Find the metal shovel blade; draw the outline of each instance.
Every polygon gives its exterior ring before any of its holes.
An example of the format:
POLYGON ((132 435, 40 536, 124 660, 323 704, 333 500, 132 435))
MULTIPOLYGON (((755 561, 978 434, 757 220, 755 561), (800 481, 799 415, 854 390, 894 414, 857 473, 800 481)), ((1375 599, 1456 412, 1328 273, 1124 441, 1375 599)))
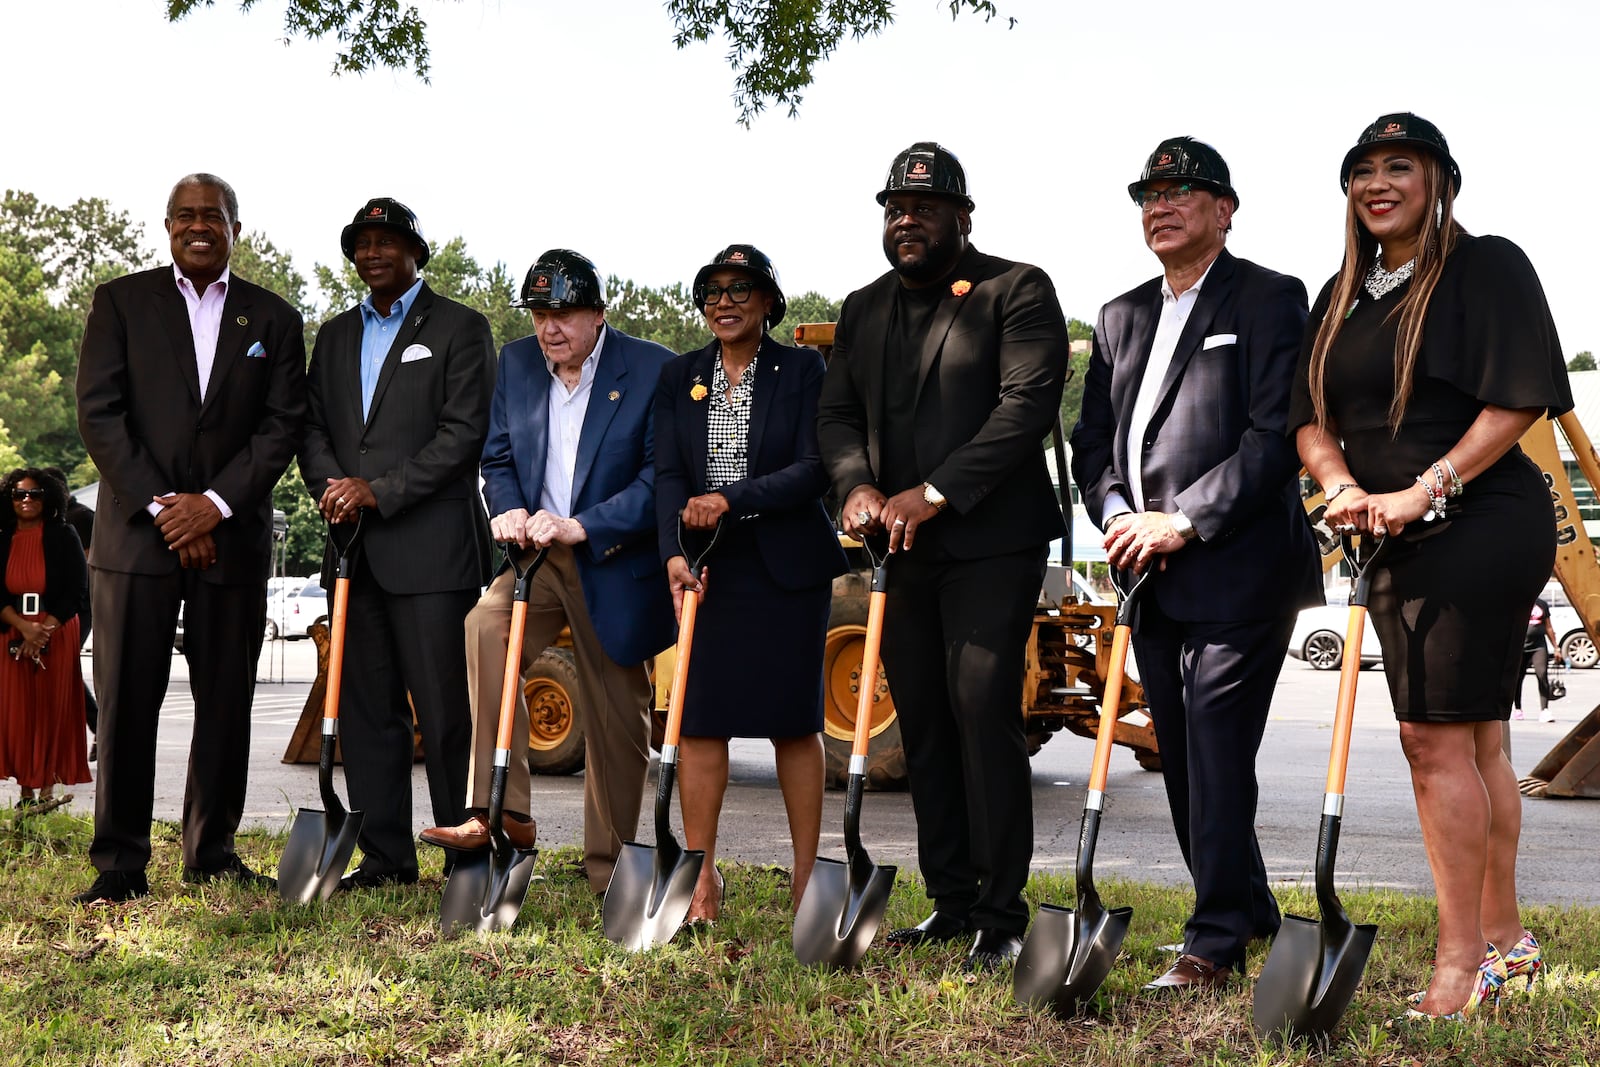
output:
POLYGON ((795 918, 793 933, 793 950, 801 963, 839 968, 851 968, 862 958, 876 934, 884 916, 897 872, 896 866, 877 866, 868 862, 856 865, 832 859, 818 858, 795 918))
POLYGON ((1255 988, 1253 1018, 1258 1035, 1284 1034, 1289 1037, 1323 1038, 1338 1024, 1357 990, 1377 935, 1376 924, 1327 923, 1288 914, 1284 918, 1255 988))
POLYGON ((326 810, 302 808, 297 811, 277 872, 278 891, 282 899, 302 903, 328 899, 336 890, 355 849, 363 818, 362 811, 346 811, 341 808, 326 810))
POLYGON ((1111 971, 1131 923, 1132 907, 1104 909, 1098 899, 1082 900, 1076 910, 1042 903, 1017 961, 1013 984, 1014 1000, 1032 1007, 1048 1007, 1063 1019, 1077 1014, 1094 996, 1111 971))
POLYGON ((440 923, 442 933, 448 937, 464 931, 489 932, 507 929, 514 925, 527 894, 539 850, 507 848, 503 851, 493 848, 464 856, 456 862, 446 882, 442 899, 440 923))
POLYGON ((671 939, 685 920, 705 858, 704 850, 683 850, 670 834, 661 838, 654 848, 634 841, 624 843, 605 894, 602 915, 604 936, 630 951, 640 951, 671 939))

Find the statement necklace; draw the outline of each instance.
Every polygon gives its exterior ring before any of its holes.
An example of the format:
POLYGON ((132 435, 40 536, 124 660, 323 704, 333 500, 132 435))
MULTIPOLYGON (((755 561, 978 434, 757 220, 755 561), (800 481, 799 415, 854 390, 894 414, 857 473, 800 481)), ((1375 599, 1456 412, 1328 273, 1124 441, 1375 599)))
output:
POLYGON ((1379 299, 1412 277, 1416 262, 1415 257, 1392 272, 1385 270, 1382 263, 1380 251, 1379 257, 1375 260, 1363 286, 1374 300, 1379 299))

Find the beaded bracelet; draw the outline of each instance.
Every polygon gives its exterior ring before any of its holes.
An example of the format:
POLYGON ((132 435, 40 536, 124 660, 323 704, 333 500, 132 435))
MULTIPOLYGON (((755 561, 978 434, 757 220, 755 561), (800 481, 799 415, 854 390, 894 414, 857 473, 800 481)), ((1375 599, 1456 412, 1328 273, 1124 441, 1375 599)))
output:
POLYGON ((1458 473, 1449 459, 1442 456, 1440 461, 1448 471, 1450 482, 1449 496, 1453 498, 1462 495, 1464 491, 1464 484, 1458 473))
POLYGON ((1430 522, 1437 518, 1443 518, 1445 514, 1445 493, 1441 485, 1437 486, 1430 485, 1422 475, 1418 475, 1415 480, 1417 484, 1423 488, 1428 498, 1430 510, 1422 516, 1423 520, 1430 522))

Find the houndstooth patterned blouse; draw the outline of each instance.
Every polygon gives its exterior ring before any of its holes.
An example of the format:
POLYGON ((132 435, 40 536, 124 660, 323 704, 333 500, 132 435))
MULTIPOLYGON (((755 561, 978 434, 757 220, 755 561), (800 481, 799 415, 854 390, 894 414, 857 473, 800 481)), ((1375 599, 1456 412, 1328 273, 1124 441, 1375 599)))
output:
POLYGON ((706 482, 707 492, 712 492, 747 476, 749 427, 754 385, 759 354, 744 370, 729 399, 729 379, 725 371, 719 345, 713 360, 713 379, 709 397, 706 482))

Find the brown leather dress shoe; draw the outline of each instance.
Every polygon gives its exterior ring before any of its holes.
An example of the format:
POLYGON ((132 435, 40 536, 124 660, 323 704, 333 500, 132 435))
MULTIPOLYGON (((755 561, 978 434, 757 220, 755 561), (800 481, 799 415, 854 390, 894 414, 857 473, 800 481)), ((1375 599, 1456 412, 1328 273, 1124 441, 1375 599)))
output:
MULTIPOLYGON (((490 841, 488 819, 486 815, 477 814, 470 817, 463 823, 454 827, 433 827, 423 830, 418 838, 425 843, 439 847, 461 851, 475 851, 488 848, 490 841)), ((503 819, 503 829, 512 846, 519 849, 532 849, 535 845, 537 834, 537 824, 532 819, 524 821, 506 815, 503 819)))
POLYGON ((1232 967, 1218 964, 1194 955, 1185 953, 1180 955, 1165 973, 1142 988, 1147 991, 1182 990, 1192 989, 1203 990, 1219 989, 1227 983, 1232 974, 1232 967))

